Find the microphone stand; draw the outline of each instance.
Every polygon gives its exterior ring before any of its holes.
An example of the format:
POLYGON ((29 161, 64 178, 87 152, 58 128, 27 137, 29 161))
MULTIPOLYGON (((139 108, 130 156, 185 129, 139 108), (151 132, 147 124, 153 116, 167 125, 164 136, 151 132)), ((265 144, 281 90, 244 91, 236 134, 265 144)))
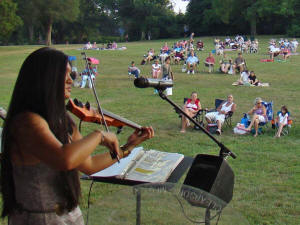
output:
POLYGON ((208 136, 220 147, 219 155, 221 158, 225 158, 228 156, 230 156, 235 159, 236 157, 236 155, 231 151, 222 143, 219 141, 210 133, 199 123, 194 119, 188 115, 183 111, 181 107, 180 107, 175 103, 171 100, 163 93, 166 88, 159 88, 158 91, 160 97, 164 100, 165 100, 174 107, 175 107, 175 109, 179 111, 195 125, 197 126, 208 136))

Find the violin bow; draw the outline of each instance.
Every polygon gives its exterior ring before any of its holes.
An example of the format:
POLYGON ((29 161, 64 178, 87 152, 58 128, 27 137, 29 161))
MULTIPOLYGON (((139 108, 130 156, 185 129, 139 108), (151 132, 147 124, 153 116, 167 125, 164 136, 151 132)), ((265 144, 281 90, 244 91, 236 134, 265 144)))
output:
MULTIPOLYGON (((106 122, 104 118, 103 110, 102 110, 100 102, 95 88, 94 80, 92 78, 90 68, 89 66, 87 57, 85 52, 82 52, 81 55, 83 55, 85 61, 88 74, 88 76, 92 85, 92 88, 94 96, 96 100, 98 110, 101 115, 102 116, 104 125, 107 132, 109 132, 109 129, 106 122)), ((117 159, 119 163, 119 158, 115 152, 110 151, 110 152, 112 159, 118 158, 117 159)))
POLYGON ((87 70, 89 79, 90 79, 92 86, 93 93, 96 100, 98 110, 101 115, 103 119, 104 125, 107 132, 109 132, 109 129, 106 122, 104 118, 104 116, 101 106, 97 93, 95 87, 94 80, 92 78, 90 68, 89 66, 87 57, 85 52, 83 52, 80 54, 84 56, 84 58, 86 65, 87 70))

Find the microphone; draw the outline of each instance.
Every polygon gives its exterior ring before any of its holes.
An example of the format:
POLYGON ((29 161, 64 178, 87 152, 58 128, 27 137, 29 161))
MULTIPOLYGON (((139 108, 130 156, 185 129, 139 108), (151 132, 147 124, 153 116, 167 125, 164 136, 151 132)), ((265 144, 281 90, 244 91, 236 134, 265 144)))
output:
POLYGON ((139 88, 143 88, 152 87, 156 89, 165 90, 165 89, 173 86, 173 81, 171 80, 167 80, 155 79, 140 77, 141 78, 136 78, 134 81, 134 85, 139 88))

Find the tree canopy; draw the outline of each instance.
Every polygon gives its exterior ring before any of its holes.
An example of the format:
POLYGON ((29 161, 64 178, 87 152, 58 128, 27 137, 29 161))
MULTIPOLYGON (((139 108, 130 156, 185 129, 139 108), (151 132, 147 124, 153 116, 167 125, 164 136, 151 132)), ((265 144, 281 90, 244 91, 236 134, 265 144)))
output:
POLYGON ((43 0, 1 0, 0 5, 0 26, 1 30, 0 39, 0 44, 11 43, 15 44, 34 43, 43 43, 50 45, 52 40, 56 43, 80 43, 88 41, 106 42, 124 40, 124 35, 128 36, 131 41, 135 40, 180 37, 186 32, 194 32, 199 35, 269 34, 286 34, 294 36, 300 36, 300 0, 189 0, 186 14, 175 14, 170 0, 43 0))
POLYGON ((0 40, 1 40, 5 43, 7 42, 12 33, 18 26, 22 24, 22 20, 21 19, 16 13, 17 8, 17 4, 13 2, 10 0, 1 0, 0 3, 0 31, 1 29, 0 36, 0 40))

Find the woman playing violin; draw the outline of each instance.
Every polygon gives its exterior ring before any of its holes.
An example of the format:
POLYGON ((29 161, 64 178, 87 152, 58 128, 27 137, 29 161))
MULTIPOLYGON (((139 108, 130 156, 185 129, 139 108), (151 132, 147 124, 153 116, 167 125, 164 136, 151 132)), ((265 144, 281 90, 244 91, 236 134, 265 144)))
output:
MULTIPOLYGON (((74 225, 83 224, 82 214, 78 206, 80 195, 80 186, 78 171, 87 174, 91 174, 110 166, 117 161, 112 159, 109 152, 90 156, 99 144, 116 153, 119 158, 127 156, 120 149, 116 136, 112 133, 96 130, 83 138, 65 108, 65 100, 69 98, 71 93, 72 80, 70 76, 71 70, 67 55, 59 51, 49 48, 42 48, 30 54, 24 62, 19 73, 15 86, 4 126, 2 140, 1 179, 3 203, 2 217, 8 216, 9 224, 18 225, 28 224, 33 225, 56 224, 70 224, 74 225)), ((137 145, 148 139, 153 137, 154 133, 152 127, 143 127, 140 131, 136 130, 129 138, 124 148, 129 151, 137 145)))

